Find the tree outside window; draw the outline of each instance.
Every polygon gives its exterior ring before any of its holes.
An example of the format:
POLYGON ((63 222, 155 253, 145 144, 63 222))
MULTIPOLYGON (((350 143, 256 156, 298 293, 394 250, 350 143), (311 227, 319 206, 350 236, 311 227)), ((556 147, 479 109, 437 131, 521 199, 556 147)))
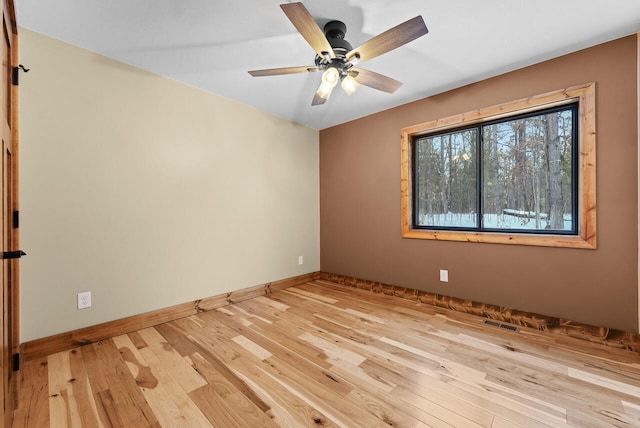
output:
POLYGON ((574 140, 577 134, 576 117, 577 103, 553 109, 482 124, 475 126, 417 137, 414 141, 414 183, 415 211, 414 228, 454 228, 489 231, 517 230, 523 233, 547 232, 577 234, 574 210, 577 201, 574 140))

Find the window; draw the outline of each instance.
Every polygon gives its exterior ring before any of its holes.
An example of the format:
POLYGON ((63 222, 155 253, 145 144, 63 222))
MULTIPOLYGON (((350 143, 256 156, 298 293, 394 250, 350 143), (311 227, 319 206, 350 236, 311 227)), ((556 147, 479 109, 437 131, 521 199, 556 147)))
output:
POLYGON ((589 84, 402 129, 402 179, 403 237, 414 238, 589 248, 595 248, 595 139, 594 84, 589 84))
POLYGON ((494 231, 512 230, 527 233, 550 232, 577 235, 577 228, 574 214, 577 198, 575 187, 576 162, 577 120, 577 103, 568 105, 542 111, 479 124, 469 127, 415 137, 412 143, 414 196, 413 228, 494 231))

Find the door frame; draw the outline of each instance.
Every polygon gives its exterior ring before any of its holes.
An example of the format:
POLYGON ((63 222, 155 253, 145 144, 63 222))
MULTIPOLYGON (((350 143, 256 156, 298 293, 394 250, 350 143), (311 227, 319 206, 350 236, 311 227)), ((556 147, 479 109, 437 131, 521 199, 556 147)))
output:
MULTIPOLYGON (((18 61, 18 31, 15 12, 14 0, 4 0, 2 4, 2 16, 8 40, 9 56, 9 64, 3 64, 3 74, 6 80, 0 83, 1 91, 9 91, 5 95, 9 101, 1 108, 10 110, 3 115, 8 118, 10 138, 2 144, 2 173, 3 177, 2 194, 3 203, 2 216, 3 237, 7 234, 2 245, 2 251, 13 251, 19 248, 19 240, 18 217, 19 213, 18 158, 18 84, 17 79, 18 61), (4 247, 7 241, 12 248, 4 247), (10 165, 9 171, 4 170, 10 165), (3 202, 8 201, 8 206, 3 202)), ((8 280, 8 296, 2 296, 2 328, 9 336, 7 344, 8 349, 3 349, 2 368, 2 384, 4 400, 1 417, 3 426, 10 427, 13 419, 13 411, 17 405, 17 377, 15 373, 19 368, 20 345, 19 316, 19 259, 2 259, 4 277, 8 280)), ((5 132, 3 129, 3 140, 5 132)))

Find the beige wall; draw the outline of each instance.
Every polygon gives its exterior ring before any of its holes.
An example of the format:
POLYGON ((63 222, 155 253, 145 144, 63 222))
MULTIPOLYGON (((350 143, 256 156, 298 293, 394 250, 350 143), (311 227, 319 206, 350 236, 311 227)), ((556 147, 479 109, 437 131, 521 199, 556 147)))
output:
POLYGON ((638 196, 637 159, 638 125, 636 36, 628 37, 513 72, 322 131, 320 137, 321 270, 388 283, 603 326, 638 332, 638 196), (400 164, 400 128, 592 81, 596 81, 598 250, 587 250, 401 239, 400 164), (449 269, 449 282, 445 284, 438 281, 438 269, 449 269))
POLYGON ((21 28, 20 61, 32 70, 22 75, 20 90, 22 247, 29 255, 22 260, 21 297, 21 341, 26 341, 172 305, 318 270, 319 266, 319 205, 318 132, 208 93, 123 64, 21 28), (76 293, 84 291, 93 292, 93 308, 76 310, 76 293), (298 266, 298 255, 304 255, 304 265, 298 266))

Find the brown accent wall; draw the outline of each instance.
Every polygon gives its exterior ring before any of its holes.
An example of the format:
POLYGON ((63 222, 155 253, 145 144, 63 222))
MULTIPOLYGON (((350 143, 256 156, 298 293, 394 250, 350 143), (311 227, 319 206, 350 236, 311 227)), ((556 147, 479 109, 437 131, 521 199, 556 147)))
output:
POLYGON ((637 37, 633 35, 454 90, 321 131, 320 140, 321 270, 553 316, 589 324, 638 332, 638 274, 637 95, 637 37), (596 82, 597 164, 597 207, 598 249, 593 250, 401 239, 400 165, 400 129, 406 126, 592 81, 596 82), (439 283, 439 269, 449 269, 449 283, 439 283))

